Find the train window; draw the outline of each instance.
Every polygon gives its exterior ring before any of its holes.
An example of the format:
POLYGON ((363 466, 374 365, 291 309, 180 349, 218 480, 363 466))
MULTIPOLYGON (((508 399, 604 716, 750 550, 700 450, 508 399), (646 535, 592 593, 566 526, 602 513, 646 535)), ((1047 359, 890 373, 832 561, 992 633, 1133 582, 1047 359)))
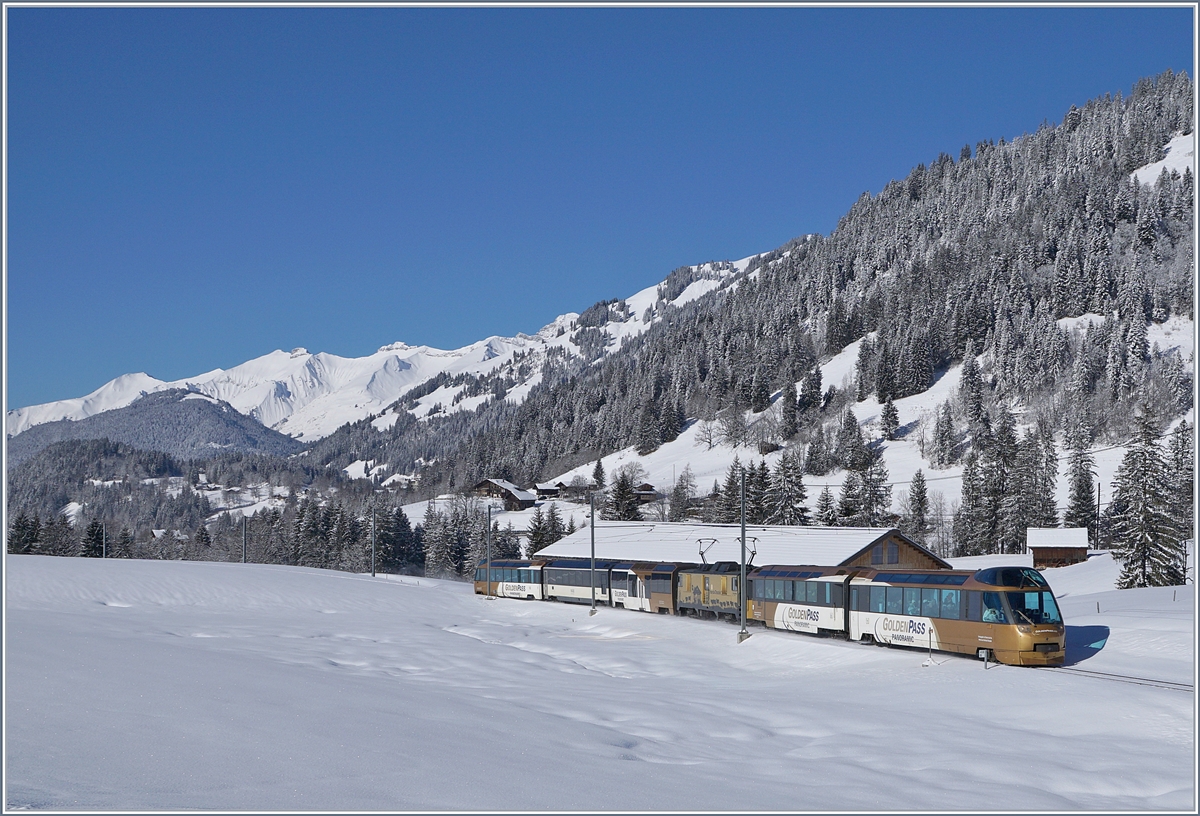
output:
POLYGON ((857 611, 861 611, 859 607, 860 599, 859 587, 850 587, 850 609, 857 611))
POLYGON ((889 542, 887 546, 887 564, 899 564, 899 548, 897 542, 889 542))
POLYGON ((982 593, 983 607, 982 618, 983 622, 996 623, 1008 623, 1003 606, 1001 598, 1001 593, 989 592, 982 593))
POLYGON ((940 617, 940 591, 936 588, 927 588, 921 588, 921 615, 927 617, 940 617))
POLYGON ((484 568, 477 568, 475 572, 475 581, 481 582, 485 580, 484 575, 484 568))
POLYGON ((828 587, 830 595, 830 604, 835 607, 839 607, 843 606, 843 585, 839 584, 830 584, 828 587))
POLYGON ((954 590, 944 589, 940 591, 941 593, 941 617, 951 619, 959 619, 960 615, 960 590, 954 590))
POLYGON ((820 603, 821 585, 815 582, 806 582, 805 603, 812 605, 816 605, 820 603))
POLYGON ((752 580, 750 583, 751 597, 757 600, 762 600, 762 587, 763 581, 759 580, 752 580))
POLYGON ((921 614, 920 596, 921 590, 916 587, 904 587, 904 614, 908 615, 917 616, 921 614))
POLYGON ((966 619, 972 621, 980 622, 982 613, 981 606, 981 593, 977 591, 965 591, 966 599, 966 619))
POLYGON ((888 586, 887 589, 887 598, 886 611, 890 614, 903 614, 903 587, 888 586))
POLYGON ((881 613, 885 612, 885 596, 888 588, 883 586, 870 586, 869 610, 877 613, 881 613))
POLYGON ((874 565, 883 563, 883 548, 881 543, 874 546, 871 553, 871 563, 874 565))
POLYGON ((612 586, 614 590, 627 590, 627 574, 624 573, 612 572, 612 586))
POLYGON ((1063 623, 1052 594, 1048 591, 1038 592, 1010 592, 1006 594, 1016 622, 1020 623, 1027 622, 1033 624, 1056 624, 1063 623))

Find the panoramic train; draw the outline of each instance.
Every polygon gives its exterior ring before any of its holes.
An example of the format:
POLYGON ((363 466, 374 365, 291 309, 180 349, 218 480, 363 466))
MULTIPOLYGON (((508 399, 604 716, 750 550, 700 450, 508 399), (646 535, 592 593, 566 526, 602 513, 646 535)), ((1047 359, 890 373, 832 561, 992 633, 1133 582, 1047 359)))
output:
MULTIPOLYGON (((877 644, 963 654, 1012 665, 1045 666, 1063 665, 1065 655, 1065 627, 1054 594, 1040 572, 1030 567, 996 567, 978 570, 905 570, 877 568, 770 565, 747 568, 746 620, 771 628, 877 644)), ((596 604, 657 613, 740 621, 739 565, 731 562, 700 564, 595 561, 595 594, 596 604)), ((490 588, 485 565, 476 569, 475 592, 506 598, 592 603, 591 560, 585 559, 492 561, 490 588)))

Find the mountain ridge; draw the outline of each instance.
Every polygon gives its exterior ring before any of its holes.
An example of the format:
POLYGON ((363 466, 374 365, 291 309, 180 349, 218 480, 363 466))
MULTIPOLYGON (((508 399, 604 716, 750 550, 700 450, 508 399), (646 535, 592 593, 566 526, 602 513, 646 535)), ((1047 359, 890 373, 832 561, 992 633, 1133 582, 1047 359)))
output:
MULTIPOLYGON (((6 435, 11 439, 38 425, 65 420, 78 420, 128 406, 145 394, 182 388, 227 401, 233 408, 273 430, 306 442, 324 438, 345 424, 388 412, 409 390, 441 374, 486 376, 512 360, 515 354, 544 353, 554 347, 581 354, 573 339, 581 313, 565 312, 533 334, 519 332, 510 338, 494 335, 456 349, 447 350, 400 341, 384 344, 375 353, 354 358, 296 348, 288 352, 277 349, 228 369, 219 369, 166 382, 143 372, 124 374, 81 397, 28 406, 6 412, 6 435)), ((596 328, 628 323, 634 328, 611 331, 608 346, 618 347, 621 339, 646 327, 660 315, 640 313, 661 303, 682 305, 719 287, 725 279, 745 270, 752 256, 736 262, 710 262, 686 268, 701 276, 671 298, 661 298, 667 279, 617 302, 625 304, 628 313, 620 320, 610 318, 596 328)), ((412 410, 429 410, 438 399, 420 401, 412 410)))

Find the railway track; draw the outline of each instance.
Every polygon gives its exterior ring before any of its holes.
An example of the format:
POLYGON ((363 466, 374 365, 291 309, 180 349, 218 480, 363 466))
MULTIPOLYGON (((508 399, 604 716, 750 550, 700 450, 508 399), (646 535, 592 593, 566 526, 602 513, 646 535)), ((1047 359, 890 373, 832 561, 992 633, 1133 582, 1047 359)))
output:
POLYGON ((1090 677, 1095 679, 1161 688, 1189 693, 1194 693, 1194 684, 1127 675, 1064 667, 1044 667, 1048 671, 1066 673, 1090 677))

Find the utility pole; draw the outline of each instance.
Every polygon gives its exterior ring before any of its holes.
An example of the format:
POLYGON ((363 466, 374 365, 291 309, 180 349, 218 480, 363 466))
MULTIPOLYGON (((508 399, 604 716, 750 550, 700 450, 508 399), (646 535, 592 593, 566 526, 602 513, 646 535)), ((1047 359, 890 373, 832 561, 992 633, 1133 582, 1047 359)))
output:
POLYGON ((1099 549, 1100 547, 1101 501, 1100 495, 1101 483, 1098 479, 1097 485, 1096 498, 1096 532, 1095 536, 1094 549, 1099 549))
POLYGON ((106 558, 106 524, 102 520, 102 559, 106 558))
POLYGON ((746 603, 747 599, 746 586, 746 513, 745 490, 745 471, 743 467, 740 474, 741 535, 740 539, 741 545, 741 552, 739 586, 739 606, 741 627, 737 636, 739 644, 750 636, 746 628, 746 603))
POLYGON ((241 560, 244 565, 247 559, 247 518, 243 513, 242 536, 242 547, 241 560))
POLYGON ((591 568, 590 572, 591 590, 591 609, 588 616, 593 616, 597 614, 596 605, 595 568, 595 508, 594 504, 595 494, 594 492, 590 495, 589 500, 591 519, 590 529, 591 547, 591 568))
POLYGON ((487 584, 486 597, 491 599, 492 595, 492 586, 491 581, 492 577, 491 568, 491 517, 492 507, 489 499, 487 506, 487 524, 485 537, 486 539, 486 580, 487 584))
POLYGON ((371 573, 372 577, 376 577, 376 509, 373 502, 371 512, 371 543, 372 547, 371 556, 371 573))

